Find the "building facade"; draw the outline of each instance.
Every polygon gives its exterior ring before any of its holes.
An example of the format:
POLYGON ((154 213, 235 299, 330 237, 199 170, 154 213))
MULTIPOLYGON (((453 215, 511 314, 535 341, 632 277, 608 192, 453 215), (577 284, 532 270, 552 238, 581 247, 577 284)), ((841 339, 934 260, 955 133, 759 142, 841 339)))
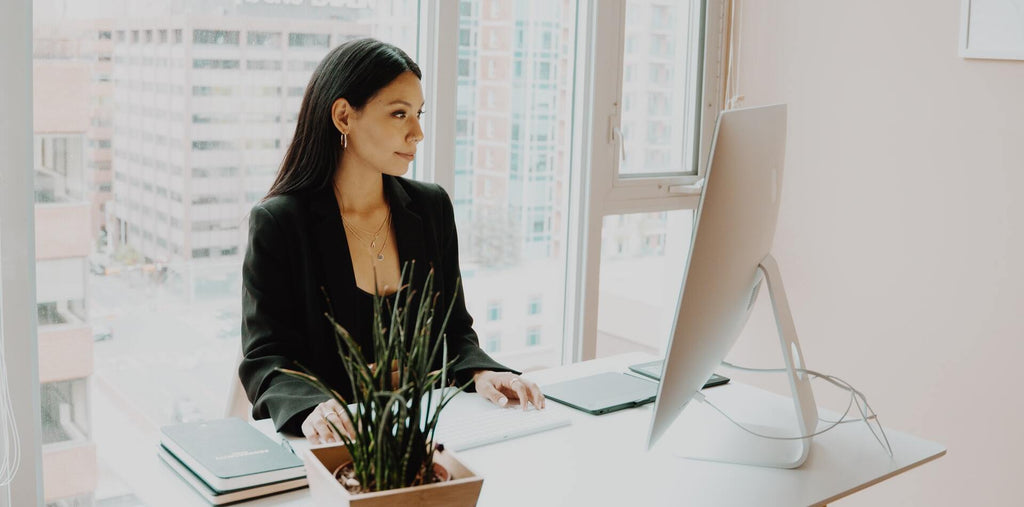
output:
POLYGON ((35 59, 34 66, 34 108, 36 263, 39 360, 44 497, 47 505, 91 505, 98 478, 96 446, 92 440, 88 386, 93 370, 93 338, 87 310, 87 258, 93 246, 91 203, 88 198, 84 155, 88 128, 88 93, 91 76, 89 64, 73 59, 35 59))

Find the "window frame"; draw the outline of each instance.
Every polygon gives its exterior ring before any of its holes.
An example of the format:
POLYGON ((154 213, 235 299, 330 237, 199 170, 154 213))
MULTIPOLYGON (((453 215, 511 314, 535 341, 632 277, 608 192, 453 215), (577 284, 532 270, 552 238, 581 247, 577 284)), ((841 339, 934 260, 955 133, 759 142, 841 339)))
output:
MULTIPOLYGON (((623 67, 626 0, 605 0, 598 2, 577 1, 572 118, 570 186, 567 214, 566 282, 562 364, 588 359, 596 356, 597 318, 602 221, 605 215, 697 208, 700 190, 693 185, 702 179, 710 139, 721 104, 719 100, 723 75, 724 0, 701 0, 704 7, 701 46, 703 58, 699 157, 697 175, 654 178, 617 178, 617 163, 620 147, 613 130, 618 125, 623 67)), ((4 276, 0 290, 6 297, 0 299, 6 356, 29 359, 9 363, 11 377, 27 380, 12 394, 23 450, 22 470, 9 489, 16 504, 37 504, 36 494, 41 494, 40 418, 34 277, 35 273, 32 168, 32 29, 32 0, 14 0, 0 26, 5 47, 4 68, 13 70, 0 79, 9 92, 4 100, 9 105, 11 130, 0 141, 10 158, 3 167, 5 184, 0 187, 0 209, 5 219, 0 222, 0 252, 4 276)), ((421 0, 417 60, 430 72, 423 83, 429 113, 424 126, 431 140, 424 144, 419 178, 438 183, 450 193, 454 191, 455 122, 458 82, 457 78, 459 3, 440 0, 421 0)), ((172 43, 181 44, 182 32, 176 29, 172 43)))
POLYGON ((702 8, 698 55, 703 55, 698 77, 701 81, 701 112, 699 124, 698 170, 696 175, 622 179, 618 177, 618 162, 621 148, 614 129, 620 126, 619 106, 624 69, 626 0, 608 0, 591 4, 581 4, 580 29, 577 40, 577 67, 577 90, 574 123, 581 126, 574 134, 579 156, 573 156, 573 174, 578 176, 572 187, 576 195, 570 198, 570 234, 574 235, 568 243, 569 286, 566 292, 566 318, 563 364, 596 358, 602 227, 604 216, 619 214, 694 209, 699 205, 699 192, 715 122, 721 109, 720 92, 723 80, 723 47, 725 0, 698 0, 702 8), (616 62, 598 66, 595 62, 616 62))
MULTIPOLYGON (((563 218, 566 223, 566 282, 561 365, 596 357, 601 235, 604 215, 696 208, 714 126, 721 107, 720 94, 724 78, 723 42, 726 0, 694 0, 700 7, 698 50, 701 60, 698 66, 700 117, 695 138, 699 138, 696 175, 618 178, 619 142, 613 128, 619 127, 618 105, 622 95, 626 0, 603 0, 599 2, 577 1, 574 75, 568 209, 563 218), (594 62, 617 62, 611 65, 594 62)), ((419 60, 428 71, 424 83, 428 114, 425 129, 428 141, 424 143, 422 179, 438 183, 454 197, 455 125, 458 79, 459 2, 423 0, 421 4, 419 60)))
POLYGON ((42 503, 42 465, 40 389, 38 363, 39 354, 36 327, 36 307, 34 209, 32 49, 32 0, 13 0, 6 8, 7 15, 0 22, 0 44, 7 49, 2 58, 3 74, 0 78, 0 86, 5 92, 0 99, 8 121, 4 122, 0 139, 0 153, 4 153, 6 160, 0 161, 0 213, 0 297, 0 333, 13 417, 18 429, 17 439, 21 449, 20 467, 8 487, 0 486, 0 497, 6 498, 14 505, 36 505, 42 503))

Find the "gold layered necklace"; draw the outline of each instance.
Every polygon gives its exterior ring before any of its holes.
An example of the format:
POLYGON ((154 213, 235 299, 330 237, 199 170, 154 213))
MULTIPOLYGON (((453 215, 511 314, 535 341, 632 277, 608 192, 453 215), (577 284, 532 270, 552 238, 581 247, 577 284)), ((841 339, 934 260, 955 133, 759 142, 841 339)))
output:
POLYGON ((341 213, 342 222, 346 230, 350 232, 362 243, 368 243, 371 256, 379 262, 384 260, 383 250, 385 249, 390 235, 390 228, 391 212, 389 206, 387 215, 375 232, 371 232, 360 228, 346 219, 343 213, 341 213), (383 240, 379 239, 383 234, 383 240))

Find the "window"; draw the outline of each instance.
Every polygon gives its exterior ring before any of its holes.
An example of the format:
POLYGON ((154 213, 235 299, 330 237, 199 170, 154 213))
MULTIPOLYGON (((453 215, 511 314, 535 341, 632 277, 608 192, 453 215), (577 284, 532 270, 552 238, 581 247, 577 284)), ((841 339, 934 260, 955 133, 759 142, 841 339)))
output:
POLYGON ((495 354, 501 352, 501 336, 498 332, 487 336, 484 345, 484 350, 490 354, 495 354))
POLYGON ((193 96, 229 96, 235 94, 235 91, 233 87, 221 86, 216 87, 214 86, 193 86, 192 91, 193 96))
POLYGON ((265 32, 251 31, 246 33, 247 46, 268 49, 279 49, 282 44, 282 34, 279 32, 265 32))
POLYGON ((192 176, 198 178, 204 178, 213 177, 226 178, 233 177, 238 175, 238 168, 233 166, 226 166, 222 167, 205 168, 197 167, 192 168, 192 176))
POLYGON ((278 71, 282 70, 282 62, 279 60, 246 60, 246 70, 255 70, 278 71))
POLYGON ((531 347, 539 345, 541 340, 541 328, 537 327, 532 327, 527 329, 526 336, 526 346, 531 347))
MULTIPOLYGON (((45 483, 57 485, 74 476, 99 476, 96 491, 83 495, 81 505, 144 504, 128 494, 134 485, 114 481, 132 475, 140 462, 120 459, 123 448, 146 448, 145 442, 129 442, 112 427, 139 414, 147 414, 148 431, 183 419, 221 417, 226 393, 225 375, 235 362, 237 338, 219 338, 218 329, 238 326, 241 264, 251 201, 266 194, 293 131, 298 107, 289 97, 301 97, 313 69, 333 45, 347 38, 371 36, 394 42, 416 57, 419 31, 417 9, 397 9, 386 3, 348 10, 359 19, 325 24, 323 9, 267 4, 259 6, 278 10, 290 30, 276 30, 248 15, 234 16, 250 6, 215 0, 190 0, 186 2, 153 2, 125 12, 99 22, 84 25, 76 18, 84 9, 45 9, 54 15, 34 20, 52 26, 62 37, 60 53, 36 53, 36 67, 72 64, 83 67, 84 85, 63 72, 36 76, 37 94, 46 89, 69 100, 42 103, 41 118, 64 118, 59 124, 35 121, 36 183, 38 277, 36 317, 40 325, 40 373, 54 372, 50 383, 45 377, 41 394, 45 441, 50 445, 95 445, 95 470, 66 469, 44 459, 45 483), (47 332, 65 335, 54 342, 63 347, 61 354, 47 353, 47 332), (105 389, 88 390, 92 375, 103 376, 105 389), (103 87, 88 86, 90 78, 109 76, 103 87), (221 24, 202 21, 215 13, 221 24), (46 104, 75 110, 49 111, 46 104), (105 213, 91 211, 105 202, 105 213)), ((47 499, 46 504, 74 504, 75 498, 47 499)), ((8 189, 0 184, 0 201, 6 201, 8 189)))
POLYGON ((597 347, 597 354, 601 356, 639 350, 655 354, 663 354, 670 332, 689 247, 694 215, 693 210, 677 210, 672 212, 638 213, 606 216, 603 221, 602 235, 597 347), (644 322, 645 326, 637 326, 636 322, 644 322))
POLYGON ((233 194, 194 194, 191 201, 193 205, 200 205, 233 204, 238 202, 238 197, 233 194))
POLYGON ((76 442, 86 443, 90 437, 90 428, 88 395, 85 377, 76 379, 50 382, 41 385, 40 401, 43 408, 42 421, 42 441, 44 448, 56 444, 66 444, 76 442))
POLYGON ((318 63, 317 61, 305 60, 307 61, 289 60, 287 66, 287 70, 292 71, 308 72, 314 70, 318 63))
MULTIPOLYGON (((487 53, 481 56, 479 45, 459 40, 459 93, 456 106, 456 120, 458 140, 454 171, 454 195, 462 261, 474 266, 472 277, 466 276, 467 300, 471 314, 484 316, 485 322, 500 325, 502 338, 513 341, 501 345, 500 351, 517 351, 517 366, 524 368, 558 364, 562 357, 559 347, 539 348, 522 357, 523 330, 517 318, 502 318, 500 306, 485 303, 499 296, 521 310, 539 290, 545 300, 564 300, 566 264, 564 250, 570 237, 562 218, 567 216, 568 191, 570 187, 572 121, 552 124, 543 111, 556 111, 565 119, 573 109, 574 79, 577 65, 573 45, 577 23, 577 2, 549 3, 542 8, 517 8, 514 3, 481 10, 475 2, 460 2, 459 30, 473 30, 485 21, 487 53), (546 169, 552 177, 536 185, 527 185, 524 176, 534 169, 531 160, 559 160, 546 169), (542 202, 548 215, 557 217, 548 225, 546 217, 539 220, 544 233, 535 234, 537 218, 530 211, 531 202, 542 202), (535 141, 538 131, 550 138, 545 144, 535 141), (483 73, 475 71, 482 64, 483 73)), ((564 308, 550 309, 550 321, 561 324, 564 308)))
POLYGON ((324 34, 304 33, 289 33, 289 47, 298 48, 318 48, 325 49, 329 47, 329 35, 324 34))
MULTIPOLYGON (((95 444, 98 461, 111 468, 100 476, 96 496, 133 487, 107 483, 109 478, 130 476, 139 463, 121 457, 127 447, 147 459, 148 442, 131 442, 107 429, 137 413, 146 414, 153 427, 195 417, 218 417, 222 412, 224 373, 232 370, 238 341, 217 338, 220 327, 236 327, 248 210, 274 180, 278 162, 294 131, 299 98, 320 58, 339 42, 368 35, 396 42, 424 66, 424 90, 435 94, 426 110, 451 111, 449 127, 430 130, 422 148, 449 152, 424 174, 452 192, 467 302, 483 347, 499 360, 524 371, 608 350, 607 332, 634 349, 649 346, 615 325, 616 314, 645 301, 600 301, 608 322, 581 301, 599 301, 566 273, 589 252, 578 236, 583 221, 626 216, 624 224, 603 223, 601 285, 615 287, 634 263, 646 261, 675 269, 677 245, 692 217, 692 201, 663 199, 648 202, 638 177, 658 165, 660 182, 700 178, 686 162, 699 138, 697 74, 693 2, 660 2, 672 13, 652 22, 649 6, 634 20, 632 0, 588 2, 586 12, 626 7, 628 21, 610 16, 581 16, 580 1, 519 3, 458 1, 458 19, 442 19, 439 31, 419 26, 418 9, 395 9, 395 2, 365 2, 345 20, 306 19, 319 9, 293 9, 285 2, 259 2, 261 10, 286 12, 287 28, 266 24, 250 27, 233 18, 211 27, 197 14, 215 12, 227 19, 253 2, 216 12, 222 2, 191 0, 187 2, 148 2, 154 21, 142 23, 129 16, 113 18, 109 60, 90 60, 111 78, 103 87, 82 87, 85 132, 36 131, 41 164, 34 164, 37 208, 60 208, 57 219, 36 219, 41 280, 36 315, 42 327, 83 326, 84 350, 68 386, 54 384, 42 399, 47 420, 74 427, 95 444), (596 33, 633 35, 632 52, 625 58, 626 35, 592 55, 577 51, 577 42, 596 33), (626 134, 627 159, 585 152, 607 148, 607 125, 621 125, 626 134), (625 60, 631 67, 606 69, 622 78, 587 83, 595 65, 625 60), (88 386, 91 375, 103 376, 104 387, 77 398, 75 382, 88 386), (595 201, 585 217, 577 196, 606 195, 615 206, 595 201), (438 80, 429 62, 448 61, 452 80, 438 80), (630 208, 618 193, 626 184, 644 213, 630 208), (443 33, 432 47, 419 47, 420 34, 443 33), (111 158, 109 169, 89 168, 96 155, 111 158), (107 202, 104 213, 90 213, 96 196, 107 202), (74 416, 80 405, 92 419, 74 416), (662 65, 650 82, 650 67, 662 65), (161 397, 151 395, 158 380, 161 397)), ((72 54, 105 37, 92 28, 67 41, 72 54)), ((51 21, 71 26, 76 22, 57 13, 51 21)), ((39 89, 51 90, 63 83, 52 77, 39 89)), ((113 499, 96 497, 94 504, 116 503, 113 499)), ((654 327, 632 333, 658 334, 654 327)), ((0 184, 0 200, 11 191, 0 184)), ((679 282, 652 280, 668 287, 679 282)))
POLYGON ((496 321, 501 320, 501 304, 498 302, 493 302, 488 304, 487 309, 487 321, 496 321))
POLYGON ((623 135, 627 158, 619 164, 618 173, 624 177, 647 175, 683 175, 696 173, 698 151, 692 141, 698 129, 699 115, 700 87, 695 78, 699 59, 697 53, 699 2, 680 2, 649 6, 650 15, 643 14, 649 9, 638 8, 641 0, 626 0, 625 52, 630 54, 621 85, 624 97, 627 92, 652 98, 649 104, 623 101, 622 122, 645 123, 652 113, 672 119, 666 128, 659 127, 656 135, 623 135), (670 154, 664 164, 652 166, 642 157, 629 157, 629 153, 642 153, 653 147, 668 149, 670 154), (674 47, 687 48, 678 57, 674 47))
POLYGON ((212 59, 193 59, 193 69, 219 69, 230 70, 239 69, 240 64, 240 60, 212 59))
MULTIPOLYGON (((239 120, 239 115, 234 113, 194 113, 192 116, 192 123, 197 124, 226 124, 237 123, 239 120)), ((202 94, 194 94, 198 96, 202 94)))
POLYGON ((542 309, 542 300, 541 296, 535 296, 530 298, 527 311, 528 315, 537 315, 541 313, 542 309))
POLYGON ((583 300, 590 302, 578 315, 582 337, 576 353, 581 357, 592 357, 627 351, 648 351, 656 354, 663 346, 681 279, 695 207, 700 199, 688 186, 701 180, 720 102, 713 90, 721 87, 715 76, 721 76, 721 24, 707 22, 703 33, 700 23, 722 15, 725 3, 718 0, 652 3, 640 0, 623 0, 607 7, 624 9, 626 16, 598 27, 601 33, 616 34, 622 65, 619 81, 605 80, 594 81, 594 117, 620 128, 588 151, 592 179, 586 191, 603 199, 590 201, 587 220, 603 223, 600 250, 587 249, 585 262, 601 266, 601 282, 584 289, 583 300), (699 56, 702 32, 707 38, 708 59, 699 56), (645 326, 626 326, 626 322, 646 322, 645 326), (651 266, 657 266, 661 275, 650 275, 651 266), (660 301, 652 298, 651 293, 666 296, 660 301), (654 107, 663 112, 652 114, 654 107))
POLYGON ((551 73, 551 62, 538 62, 537 78, 541 80, 548 80, 552 78, 551 73))
POLYGON ((192 142, 192 146, 193 150, 201 151, 214 150, 232 150, 236 148, 236 143, 232 141, 220 140, 197 140, 192 142))

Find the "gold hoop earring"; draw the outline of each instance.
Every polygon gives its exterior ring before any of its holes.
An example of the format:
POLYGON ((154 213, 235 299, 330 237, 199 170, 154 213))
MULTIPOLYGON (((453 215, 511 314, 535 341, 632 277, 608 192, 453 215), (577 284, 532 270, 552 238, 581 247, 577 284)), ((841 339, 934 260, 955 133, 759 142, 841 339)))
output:
POLYGON ((347 136, 345 133, 341 133, 340 136, 340 142, 341 146, 343 149, 347 148, 347 136))

